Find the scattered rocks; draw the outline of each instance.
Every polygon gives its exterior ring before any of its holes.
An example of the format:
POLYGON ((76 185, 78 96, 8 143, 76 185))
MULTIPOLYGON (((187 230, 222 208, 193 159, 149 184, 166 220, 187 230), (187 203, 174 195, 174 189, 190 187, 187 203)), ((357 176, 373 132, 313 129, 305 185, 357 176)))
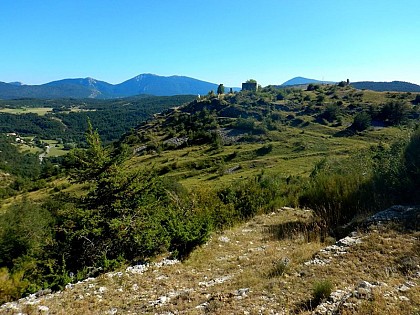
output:
POLYGON ((149 269, 149 264, 147 263, 145 264, 141 264, 133 266, 130 266, 126 268, 126 272, 128 273, 137 274, 141 274, 145 272, 149 269))
POLYGON ((176 147, 182 146, 184 144, 188 142, 189 138, 187 137, 183 137, 179 138, 175 137, 164 141, 163 144, 166 145, 170 145, 176 147))
POLYGON ((118 312, 117 308, 112 308, 107 312, 107 314, 112 315, 118 314, 116 313, 118 312))
POLYGON ((352 236, 348 236, 344 238, 339 240, 334 244, 330 246, 324 247, 326 248, 320 250, 318 254, 311 260, 304 263, 306 265, 327 265, 331 263, 332 257, 336 257, 340 255, 346 254, 350 247, 351 247, 362 242, 362 237, 358 236, 357 233, 352 233, 352 236))
POLYGON ((38 307, 38 311, 41 313, 47 313, 49 312, 49 308, 47 306, 43 306, 41 305, 39 306, 38 307))
POLYGON ((170 297, 166 296, 160 296, 157 300, 151 301, 148 303, 152 306, 161 306, 166 304, 170 301, 170 297))
POLYGON ((409 206, 395 205, 383 211, 377 213, 366 220, 366 224, 369 225, 378 223, 391 222, 391 221, 403 223, 411 227, 418 227, 420 220, 420 206, 409 206))
POLYGON ((232 278, 232 276, 230 275, 226 276, 225 276, 210 280, 211 281, 207 281, 199 282, 198 285, 200 286, 209 287, 214 286, 214 285, 223 283, 232 278))
POLYGON ((242 288, 237 290, 232 294, 234 295, 236 299, 242 299, 246 297, 247 297, 248 293, 250 292, 250 288, 242 288))
POLYGON ((224 236, 220 236, 218 239, 219 241, 225 243, 229 243, 230 241, 230 239, 228 237, 224 236))
POLYGON ((145 145, 138 147, 133 150, 134 155, 135 154, 139 154, 143 152, 143 151, 147 149, 147 146, 145 145))
POLYGON ((294 208, 286 206, 281 207, 279 210, 284 211, 293 211, 294 209, 294 208))
POLYGON ((345 308, 349 310, 355 309, 357 305, 361 303, 362 300, 369 300, 373 298, 373 290, 378 289, 382 289, 381 295, 385 298, 407 302, 411 300, 405 296, 397 293, 409 291, 411 287, 416 286, 416 283, 411 282, 392 288, 385 283, 379 282, 360 281, 358 285, 353 288, 347 288, 343 290, 337 290, 331 293, 331 294, 327 300, 316 307, 313 314, 323 315, 336 314, 340 313, 340 308, 345 308))
POLYGON ((240 165, 239 165, 235 165, 237 166, 234 166, 230 168, 225 170, 224 173, 225 174, 231 174, 236 171, 242 168, 241 167, 240 165))

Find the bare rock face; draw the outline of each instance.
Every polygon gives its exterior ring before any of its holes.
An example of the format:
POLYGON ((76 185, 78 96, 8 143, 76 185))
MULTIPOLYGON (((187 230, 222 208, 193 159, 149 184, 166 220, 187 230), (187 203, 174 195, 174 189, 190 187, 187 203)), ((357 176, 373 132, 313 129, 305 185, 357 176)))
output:
POLYGON ((392 222, 403 223, 406 227, 416 229, 420 228, 420 206, 409 206, 395 205, 385 210, 380 212, 379 212, 367 219, 366 224, 368 225, 380 223, 392 222))

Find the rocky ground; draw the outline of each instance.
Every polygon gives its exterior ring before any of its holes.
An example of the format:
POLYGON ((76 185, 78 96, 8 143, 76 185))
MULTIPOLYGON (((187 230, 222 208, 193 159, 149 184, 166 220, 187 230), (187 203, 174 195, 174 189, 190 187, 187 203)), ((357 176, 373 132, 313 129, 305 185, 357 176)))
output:
MULTIPOLYGON (((0 307, 0 314, 223 314, 420 314, 420 232, 416 229, 408 230, 395 223, 382 224, 381 222, 391 221, 382 216, 373 219, 363 228, 336 242, 332 238, 320 243, 319 237, 299 228, 312 219, 310 211, 283 208, 276 212, 256 217, 251 221, 220 234, 215 234, 207 244, 198 249, 184 262, 160 258, 153 263, 129 267, 75 284, 69 284, 63 291, 54 293, 43 292, 18 301, 5 304, 0 307), (314 287, 315 283, 329 283, 332 287, 331 293, 318 304, 314 298, 314 287)), ((409 222, 419 218, 415 211, 409 222)), ((400 209, 400 213, 407 214, 400 209)))

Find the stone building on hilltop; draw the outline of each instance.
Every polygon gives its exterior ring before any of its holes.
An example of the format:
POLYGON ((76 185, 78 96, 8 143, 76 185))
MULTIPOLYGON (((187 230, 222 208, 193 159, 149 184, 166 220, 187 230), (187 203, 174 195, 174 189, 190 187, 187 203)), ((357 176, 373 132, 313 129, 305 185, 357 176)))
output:
POLYGON ((245 91, 252 91, 256 92, 257 90, 257 82, 244 82, 246 83, 242 83, 242 90, 245 91))

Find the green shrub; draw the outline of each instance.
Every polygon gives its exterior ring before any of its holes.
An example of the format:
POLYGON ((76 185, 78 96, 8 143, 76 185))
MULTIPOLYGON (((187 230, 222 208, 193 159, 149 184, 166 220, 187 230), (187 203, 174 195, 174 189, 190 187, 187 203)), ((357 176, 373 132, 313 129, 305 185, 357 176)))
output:
POLYGON ((371 123, 371 118, 369 114, 365 112, 360 112, 362 113, 358 113, 354 118, 353 123, 351 127, 355 130, 358 131, 362 131, 370 127, 371 123))
POLYGON ((317 305, 323 300, 330 296, 331 293, 333 288, 333 285, 330 280, 320 280, 322 281, 315 282, 312 289, 312 300, 315 305, 317 305))
POLYGON ((2 267, 4 268, 0 268, 0 304, 14 300, 15 300, 21 297, 23 293, 25 293, 29 285, 29 281, 24 278, 24 271, 19 271, 12 274, 9 271, 6 267, 2 267))
POLYGON ((304 190, 300 196, 299 200, 300 204, 313 209, 317 215, 325 221, 328 226, 334 228, 339 224, 343 224, 349 222, 356 214, 370 210, 376 206, 375 201, 375 196, 372 192, 372 168, 369 156, 362 155, 342 160, 324 160, 317 164, 314 169, 304 190))
POLYGON ((11 268, 15 265, 18 258, 25 256, 38 257, 42 254, 43 248, 51 242, 52 234, 52 223, 53 219, 47 210, 40 206, 30 202, 26 198, 22 202, 11 206, 4 214, 0 215, 0 267, 5 266, 11 268))

